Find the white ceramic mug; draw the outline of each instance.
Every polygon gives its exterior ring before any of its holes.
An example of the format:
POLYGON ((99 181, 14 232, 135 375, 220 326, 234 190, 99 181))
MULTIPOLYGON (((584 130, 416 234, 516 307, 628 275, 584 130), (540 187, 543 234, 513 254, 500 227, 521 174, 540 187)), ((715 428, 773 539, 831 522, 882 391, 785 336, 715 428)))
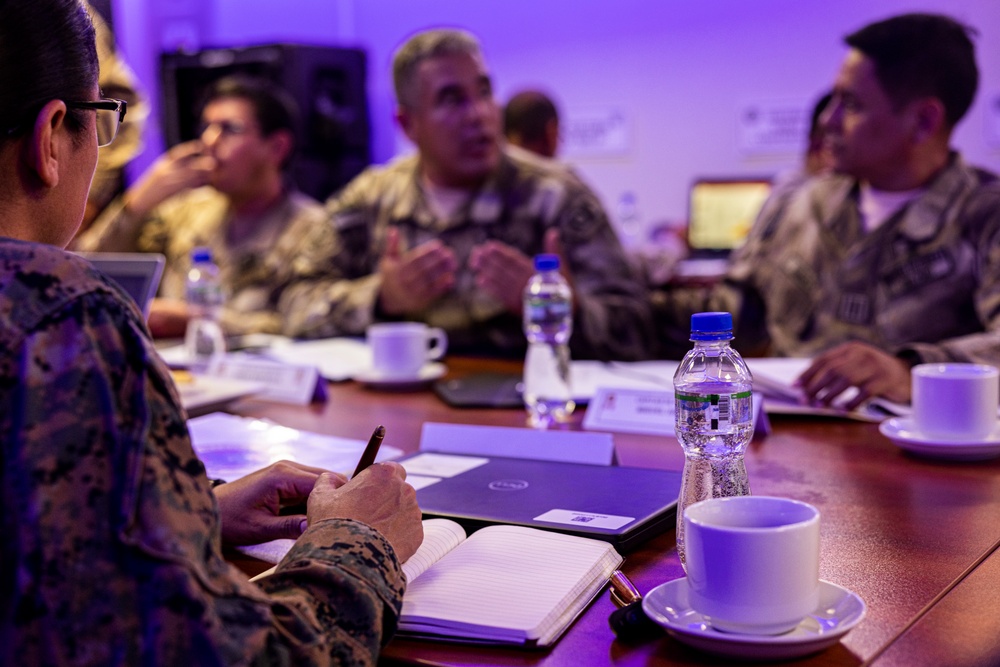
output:
POLYGON ((367 339, 372 352, 374 370, 378 375, 388 378, 407 378, 416 377, 424 365, 429 361, 441 358, 447 349, 447 336, 442 329, 429 327, 423 323, 411 322, 383 323, 370 326, 367 331, 367 339))
POLYGON ((691 607, 707 618, 712 627, 724 631, 760 635, 774 635, 790 631, 818 607, 819 595, 819 512, 814 506, 792 499, 762 496, 741 496, 709 499, 689 506, 684 513, 687 580, 691 607))
POLYGON ((911 372, 912 405, 914 425, 921 435, 967 440, 982 439, 990 434, 997 426, 998 401, 1000 397, 1000 371, 993 366, 967 363, 931 363, 914 366, 911 372))

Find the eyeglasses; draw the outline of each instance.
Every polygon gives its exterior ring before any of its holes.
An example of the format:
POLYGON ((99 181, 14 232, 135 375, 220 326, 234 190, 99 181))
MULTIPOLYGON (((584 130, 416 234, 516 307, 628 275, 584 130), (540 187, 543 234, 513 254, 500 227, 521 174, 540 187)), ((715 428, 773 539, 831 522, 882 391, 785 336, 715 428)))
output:
POLYGON ((117 135, 120 125, 126 114, 127 102, 119 99, 104 99, 95 101, 65 101, 68 108, 91 109, 96 110, 96 120, 98 147, 104 147, 110 145, 117 135))

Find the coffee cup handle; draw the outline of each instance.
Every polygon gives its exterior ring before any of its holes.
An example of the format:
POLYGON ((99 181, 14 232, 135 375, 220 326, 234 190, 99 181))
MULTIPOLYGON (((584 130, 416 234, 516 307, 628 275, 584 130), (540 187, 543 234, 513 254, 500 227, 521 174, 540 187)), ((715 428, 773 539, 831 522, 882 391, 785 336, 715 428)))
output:
POLYGON ((444 330, 440 328, 429 328, 427 337, 429 345, 427 356, 427 360, 436 360, 443 357, 447 349, 447 336, 444 330))

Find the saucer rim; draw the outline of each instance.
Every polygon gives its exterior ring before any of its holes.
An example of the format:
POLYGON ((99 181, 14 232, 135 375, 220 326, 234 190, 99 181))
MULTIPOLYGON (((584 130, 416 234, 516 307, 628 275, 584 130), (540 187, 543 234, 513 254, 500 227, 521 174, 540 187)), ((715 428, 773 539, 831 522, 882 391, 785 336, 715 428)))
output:
MULTIPOLYGON (((822 634, 808 634, 804 636, 793 636, 789 634, 774 636, 733 633, 725 633, 715 630, 705 630, 674 622, 672 618, 658 609, 652 608, 655 591, 662 591, 661 595, 673 593, 671 600, 676 601, 677 593, 671 590, 687 586, 687 577, 682 577, 663 583, 651 590, 643 599, 643 609, 649 618, 662 627, 677 640, 707 652, 728 656, 736 655, 731 651, 740 647, 755 651, 755 656, 761 659, 798 657, 816 652, 836 643, 862 621, 867 614, 867 605, 861 597, 847 588, 825 580, 820 580, 820 586, 828 591, 837 592, 837 600, 852 599, 861 607, 856 615, 822 634)), ((688 605, 675 605, 675 617, 689 612, 703 618, 688 605)))
POLYGON ((447 371, 446 365, 439 361, 430 361, 422 366, 416 375, 410 376, 394 376, 388 377, 380 375, 371 367, 363 369, 354 374, 353 379, 358 382, 368 385, 386 386, 399 385, 410 385, 430 382, 443 376, 447 371))
POLYGON ((977 440, 948 440, 937 438, 925 439, 906 434, 906 432, 915 433, 914 429, 907 429, 906 425, 914 423, 910 417, 894 417, 885 420, 878 425, 880 433, 891 440, 896 446, 913 453, 938 458, 960 460, 984 460, 1000 456, 1000 425, 987 439, 977 440))
POLYGON ((884 424, 886 429, 896 429, 892 437, 917 443, 945 446, 952 445, 1000 445, 1000 419, 996 424, 991 432, 983 438, 945 438, 922 433, 917 429, 914 418, 910 416, 898 416, 884 420, 880 425, 884 424), (913 435, 904 435, 900 432, 906 432, 913 435))

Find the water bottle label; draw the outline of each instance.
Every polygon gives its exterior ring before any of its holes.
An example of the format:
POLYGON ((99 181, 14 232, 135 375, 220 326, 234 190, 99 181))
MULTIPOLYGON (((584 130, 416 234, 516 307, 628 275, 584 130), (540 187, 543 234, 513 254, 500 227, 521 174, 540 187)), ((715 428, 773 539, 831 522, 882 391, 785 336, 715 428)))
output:
POLYGON ((690 428, 698 431, 726 433, 736 426, 750 423, 752 419, 752 392, 746 391, 732 394, 705 394, 695 395, 676 393, 675 398, 676 423, 685 424, 690 428))
POLYGON ((541 299, 530 299, 527 304, 527 310, 528 320, 532 322, 551 322, 569 318, 571 317, 571 303, 564 301, 553 302, 541 299))

